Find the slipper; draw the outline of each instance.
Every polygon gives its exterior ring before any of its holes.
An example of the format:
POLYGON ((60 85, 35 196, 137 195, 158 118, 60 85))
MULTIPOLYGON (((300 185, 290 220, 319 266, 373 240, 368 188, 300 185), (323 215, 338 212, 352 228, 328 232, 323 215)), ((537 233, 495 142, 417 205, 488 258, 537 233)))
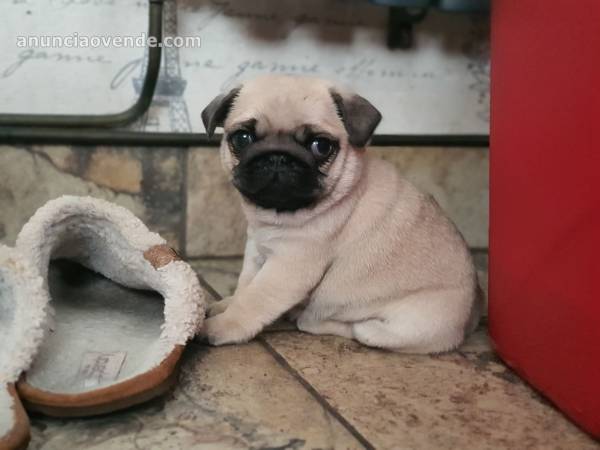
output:
POLYGON ((42 287, 42 280, 28 264, 14 250, 0 245, 0 340, 1 344, 0 349, 0 449, 25 449, 29 441, 29 420, 16 393, 14 385, 22 371, 28 368, 44 336, 44 324, 47 314, 47 298, 42 287))
POLYGON ((178 364, 187 341, 192 338, 201 325, 204 317, 205 298, 195 273, 189 265, 181 260, 159 235, 149 231, 143 223, 128 210, 105 201, 88 197, 65 196, 49 202, 37 211, 17 237, 17 250, 33 265, 44 281, 54 313, 52 326, 30 368, 17 384, 18 393, 26 409, 57 417, 77 417, 104 414, 140 403, 167 392, 176 380, 178 364))

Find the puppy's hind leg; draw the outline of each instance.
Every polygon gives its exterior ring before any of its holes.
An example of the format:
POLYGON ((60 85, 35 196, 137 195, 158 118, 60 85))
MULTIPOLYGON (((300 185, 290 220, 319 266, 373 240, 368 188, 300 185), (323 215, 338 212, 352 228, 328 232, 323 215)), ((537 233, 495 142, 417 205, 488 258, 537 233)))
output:
POLYGON ((303 314, 297 319, 297 326, 299 330, 307 333, 319 335, 332 335, 339 336, 351 339, 353 337, 352 324, 333 320, 318 320, 303 314))
POLYGON ((459 346, 465 337, 465 328, 470 314, 470 304, 473 300, 463 288, 450 290, 423 291, 410 295, 387 306, 379 312, 378 317, 354 323, 352 327, 353 337, 364 345, 410 353, 437 353, 451 350, 459 346))

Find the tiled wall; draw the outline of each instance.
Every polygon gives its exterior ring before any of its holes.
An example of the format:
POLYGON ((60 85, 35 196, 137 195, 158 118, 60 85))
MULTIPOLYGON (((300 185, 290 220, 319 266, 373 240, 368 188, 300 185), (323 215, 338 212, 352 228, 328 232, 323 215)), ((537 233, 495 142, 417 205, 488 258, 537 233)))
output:
MULTIPOLYGON (((48 200, 63 194, 90 195, 106 199, 129 208, 154 230, 159 232, 182 254, 216 276, 224 270, 221 266, 214 268, 214 260, 229 260, 232 272, 236 272, 243 249, 245 225, 236 194, 222 170, 217 148, 149 148, 127 147, 31 146, 0 146, 0 242, 12 245, 20 228, 34 211, 48 200)), ((456 223, 473 249, 478 264, 484 273, 487 263, 488 193, 488 150, 481 148, 379 147, 368 150, 394 164, 401 172, 424 190, 432 194, 456 223)))
POLYGON ((183 185, 186 153, 175 149, 163 149, 153 150, 138 148, 35 146, 20 147, 0 146, 0 241, 12 245, 18 232, 27 219, 45 202, 63 194, 88 195, 109 200, 128 208, 145 221, 155 230, 163 234, 175 247, 180 248, 185 206, 184 202, 185 192, 183 185))

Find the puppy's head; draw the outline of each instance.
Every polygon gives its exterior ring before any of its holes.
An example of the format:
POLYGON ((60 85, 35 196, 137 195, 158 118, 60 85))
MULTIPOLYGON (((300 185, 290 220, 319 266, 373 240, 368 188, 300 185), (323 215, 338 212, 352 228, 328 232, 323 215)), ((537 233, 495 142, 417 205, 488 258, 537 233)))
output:
POLYGON ((335 192, 339 194, 349 190, 359 177, 362 167, 360 154, 380 121, 381 115, 368 101, 358 95, 341 91, 325 81, 309 77, 270 76, 258 78, 215 98, 203 111, 202 117, 208 136, 212 135, 217 127, 222 126, 224 130, 221 152, 224 167, 232 173, 233 184, 248 201, 256 206, 281 212, 310 208, 335 192))

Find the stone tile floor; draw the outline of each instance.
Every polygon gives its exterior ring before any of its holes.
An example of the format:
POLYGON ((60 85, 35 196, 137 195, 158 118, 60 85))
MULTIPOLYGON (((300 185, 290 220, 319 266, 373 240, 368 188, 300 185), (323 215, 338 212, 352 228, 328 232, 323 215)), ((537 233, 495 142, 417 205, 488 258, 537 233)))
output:
MULTIPOLYGON (((460 449, 597 449, 600 445, 578 429, 502 364, 491 351, 484 323, 459 351, 437 356, 403 355, 366 348, 352 341, 328 336, 308 336, 283 326, 264 333, 262 337, 247 345, 212 348, 193 341, 187 349, 178 386, 166 397, 126 411, 92 419, 58 420, 37 416, 32 418, 32 449, 59 450, 84 449, 144 450, 193 449, 460 449)), ((234 288, 240 260, 198 261, 195 266, 220 294, 227 295, 234 288)))

